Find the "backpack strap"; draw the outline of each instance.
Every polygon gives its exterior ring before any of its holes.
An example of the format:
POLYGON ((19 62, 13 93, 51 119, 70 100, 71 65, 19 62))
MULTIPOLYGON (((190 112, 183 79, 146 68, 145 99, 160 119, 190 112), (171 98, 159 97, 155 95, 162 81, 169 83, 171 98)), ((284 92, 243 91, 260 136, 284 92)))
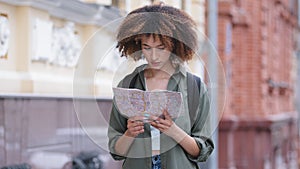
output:
MULTIPOLYGON (((145 86, 136 86, 136 82, 137 83, 143 84, 142 83, 141 75, 143 78, 143 75, 139 72, 139 68, 136 68, 133 72, 123 78, 123 79, 118 86, 125 88, 136 88, 141 90, 145 90, 144 87, 145 86)), ((143 66, 145 65, 141 65, 140 67, 143 66)))
POLYGON ((197 112, 196 112, 198 108, 200 100, 199 101, 200 95, 201 84, 201 80, 199 77, 188 72, 187 73, 187 90, 188 104, 189 116, 190 114, 191 127, 193 126, 195 121, 196 121, 197 116, 197 112))
POLYGON ((128 75, 124 78, 122 82, 121 87, 130 88, 134 88, 135 83, 138 77, 138 73, 137 72, 133 72, 133 73, 128 75))

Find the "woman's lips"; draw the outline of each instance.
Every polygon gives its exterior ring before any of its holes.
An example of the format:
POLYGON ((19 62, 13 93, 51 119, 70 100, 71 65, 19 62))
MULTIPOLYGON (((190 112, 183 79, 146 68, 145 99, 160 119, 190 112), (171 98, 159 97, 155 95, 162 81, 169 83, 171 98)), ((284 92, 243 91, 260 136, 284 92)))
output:
POLYGON ((151 62, 151 65, 154 66, 159 66, 160 64, 160 62, 151 62))

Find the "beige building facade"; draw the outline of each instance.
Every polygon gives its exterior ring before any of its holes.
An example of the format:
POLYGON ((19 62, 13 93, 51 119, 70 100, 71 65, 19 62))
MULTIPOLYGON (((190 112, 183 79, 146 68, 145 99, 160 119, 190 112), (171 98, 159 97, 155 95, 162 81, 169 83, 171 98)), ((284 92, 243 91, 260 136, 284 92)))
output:
MULTIPOLYGON (((107 123, 111 106, 112 88, 124 75, 132 70, 137 63, 120 57, 116 50, 115 35, 116 29, 124 16, 130 11, 139 7, 156 2, 135 0, 93 0, 80 1, 74 0, 28 0, 24 1, 16 0, 0 0, 0 38, 1 42, 0 51, 0 159, 0 167, 24 163, 30 164, 33 168, 42 169, 60 169, 79 152, 96 150, 102 153, 103 168, 115 169, 120 168, 121 164, 112 160, 105 148, 107 123)), ((199 26, 199 32, 204 32, 204 0, 169 0, 165 3, 185 10, 193 16, 199 26)), ((192 71, 203 76, 204 61, 197 58, 188 64, 192 71)))
MULTIPOLYGON (((43 95, 54 95, 71 96, 78 91, 75 82, 80 81, 85 84, 78 84, 78 86, 83 85, 78 93, 85 96, 93 96, 111 98, 112 96, 111 88, 114 84, 114 77, 119 64, 125 61, 118 58, 117 53, 114 49, 114 33, 116 26, 127 12, 142 6, 157 2, 134 0, 124 0, 120 1, 112 0, 86 0, 85 2, 75 1, 72 3, 67 3, 63 1, 28 1, 24 2, 16 1, 2 0, 0 3, 0 13, 6 20, 6 28, 8 32, 7 39, 8 46, 5 56, 0 57, 0 73, 1 87, 0 92, 7 94, 15 93, 43 95), (110 65, 115 61, 117 65, 110 65)), ((204 0, 165 0, 165 4, 174 6, 185 10, 192 15, 199 26, 199 32, 204 32, 204 0)), ((203 74, 200 61, 197 60, 190 63, 190 68, 199 74, 203 74)))

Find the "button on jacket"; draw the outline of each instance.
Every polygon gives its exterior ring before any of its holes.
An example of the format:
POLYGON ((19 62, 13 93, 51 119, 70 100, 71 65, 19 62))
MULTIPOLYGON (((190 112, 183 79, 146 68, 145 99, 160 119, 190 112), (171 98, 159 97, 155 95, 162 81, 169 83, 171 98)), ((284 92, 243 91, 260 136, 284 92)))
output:
MULTIPOLYGON (((183 107, 180 116, 175 119, 173 119, 177 126, 178 126, 188 134, 194 138, 200 150, 200 154, 196 157, 193 157, 186 153, 182 147, 171 138, 163 133, 161 133, 160 140, 161 164, 163 169, 195 169, 199 168, 196 162, 202 162, 207 160, 214 148, 214 143, 208 138, 212 135, 209 110, 210 104, 206 87, 202 81, 200 92, 200 102, 197 112, 197 118, 192 126, 191 123, 188 110, 187 95, 187 90, 194 90, 192 89, 187 89, 187 83, 186 70, 183 66, 179 66, 169 80, 167 90, 181 92, 183 99, 183 107)), ((108 133, 109 141, 109 149, 112 156, 115 160, 124 160, 123 165, 123 169, 151 169, 151 157, 152 153, 151 144, 151 138, 150 125, 145 122, 144 129, 144 133, 139 134, 135 139, 126 155, 122 156, 117 154, 114 148, 117 141, 125 132, 127 129, 127 118, 121 115, 113 100, 113 105, 110 117, 108 133)), ((126 87, 124 81, 132 80, 135 88, 145 90, 144 70, 148 65, 143 65, 136 68, 132 73, 128 75, 119 83, 118 87, 126 87)))

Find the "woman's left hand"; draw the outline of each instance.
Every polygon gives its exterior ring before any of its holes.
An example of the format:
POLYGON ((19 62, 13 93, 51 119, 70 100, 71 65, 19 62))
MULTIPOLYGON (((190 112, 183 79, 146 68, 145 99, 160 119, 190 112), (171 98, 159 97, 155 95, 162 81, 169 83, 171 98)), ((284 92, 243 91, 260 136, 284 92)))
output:
POLYGON ((173 121, 171 117, 167 111, 165 109, 163 112, 163 117, 159 116, 161 117, 152 116, 150 117, 151 121, 150 123, 151 125, 167 135, 171 137, 175 136, 176 135, 176 131, 178 131, 178 127, 173 121))
POLYGON ((166 110, 163 113, 164 118, 162 117, 158 117, 152 116, 150 117, 151 121, 150 123, 151 125, 167 135, 172 138, 183 147, 183 149, 193 156, 196 157, 199 155, 200 151, 200 149, 197 144, 195 140, 195 139, 190 136, 184 131, 174 123, 172 119, 166 110))

